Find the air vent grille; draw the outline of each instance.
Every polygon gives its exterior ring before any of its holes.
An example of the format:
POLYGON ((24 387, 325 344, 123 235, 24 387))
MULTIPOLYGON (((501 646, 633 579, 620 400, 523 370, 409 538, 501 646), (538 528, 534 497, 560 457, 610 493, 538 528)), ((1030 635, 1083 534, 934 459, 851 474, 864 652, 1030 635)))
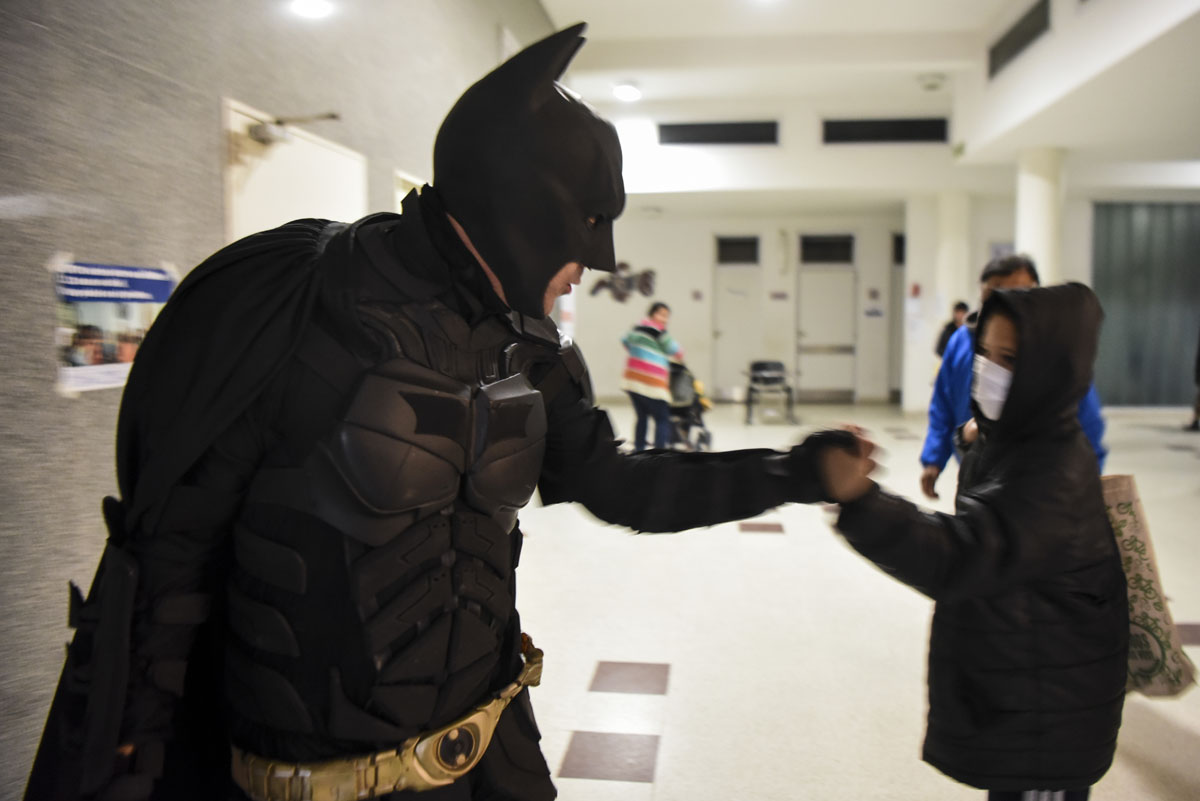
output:
POLYGON ((802 263, 847 264, 852 264, 854 260, 854 237, 850 235, 802 235, 800 239, 800 259, 802 263))
POLYGON ((988 57, 988 67, 989 77, 993 77, 1039 37, 1050 28, 1050 0, 1040 0, 1005 33, 1002 37, 989 48, 988 57))
POLYGON ((717 249, 717 264, 757 264, 759 260, 759 237, 722 237, 718 236, 716 241, 717 249))
POLYGON ((867 143, 878 144, 901 143, 944 143, 948 141, 948 127, 946 118, 906 118, 898 119, 824 120, 823 140, 825 144, 856 144, 867 143))
POLYGON ((732 122, 659 124, 659 144, 737 145, 744 144, 778 144, 778 122, 732 122))

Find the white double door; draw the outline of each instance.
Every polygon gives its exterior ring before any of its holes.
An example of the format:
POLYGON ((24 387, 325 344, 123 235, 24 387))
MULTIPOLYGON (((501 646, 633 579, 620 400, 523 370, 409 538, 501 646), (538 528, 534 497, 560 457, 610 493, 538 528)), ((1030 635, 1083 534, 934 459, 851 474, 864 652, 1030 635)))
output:
POLYGON ((714 387, 717 397, 726 400, 744 400, 750 362, 769 358, 782 361, 791 372, 790 381, 801 401, 850 402, 856 397, 857 273, 853 264, 800 265, 796 273, 794 350, 792 354, 773 353, 765 346, 770 338, 767 326, 782 318, 763 314, 768 302, 761 265, 716 265, 714 283, 714 387))

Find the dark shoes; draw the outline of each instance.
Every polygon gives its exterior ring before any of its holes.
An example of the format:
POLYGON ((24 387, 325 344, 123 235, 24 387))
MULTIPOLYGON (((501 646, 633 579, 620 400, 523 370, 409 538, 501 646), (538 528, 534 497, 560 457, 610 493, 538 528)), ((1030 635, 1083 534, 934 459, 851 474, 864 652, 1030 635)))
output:
POLYGON ((1183 427, 1183 431, 1190 431, 1195 432, 1200 431, 1200 418, 1198 418, 1193 420, 1190 424, 1183 427))

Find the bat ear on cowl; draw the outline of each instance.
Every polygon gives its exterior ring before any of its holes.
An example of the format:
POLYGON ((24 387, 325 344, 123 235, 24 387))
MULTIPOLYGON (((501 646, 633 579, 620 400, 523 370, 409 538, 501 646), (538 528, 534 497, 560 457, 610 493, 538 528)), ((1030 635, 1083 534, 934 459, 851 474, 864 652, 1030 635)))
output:
POLYGON ((496 97, 512 99, 526 95, 528 104, 526 110, 534 111, 560 91, 556 85, 575 55, 586 41, 581 35, 586 28, 586 23, 579 23, 542 39, 515 55, 480 82, 496 97))

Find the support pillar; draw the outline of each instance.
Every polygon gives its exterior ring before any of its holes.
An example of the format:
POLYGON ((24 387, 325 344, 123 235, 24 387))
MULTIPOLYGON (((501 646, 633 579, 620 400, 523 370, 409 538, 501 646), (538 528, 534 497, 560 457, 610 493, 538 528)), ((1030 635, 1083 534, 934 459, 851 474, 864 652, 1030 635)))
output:
POLYGON ((937 258, 936 263, 938 313, 942 315, 941 323, 949 319, 953 304, 961 299, 974 306, 977 300, 977 296, 963 294, 965 288, 975 286, 978 270, 971 260, 971 241, 970 237, 971 209, 970 197, 964 192, 944 192, 938 198, 937 258))
POLYGON ((1015 251, 1032 257, 1044 286, 1059 283, 1063 280, 1061 244, 1063 221, 1063 183, 1062 176, 1063 150, 1058 148, 1033 148, 1019 153, 1016 193, 1015 251))

